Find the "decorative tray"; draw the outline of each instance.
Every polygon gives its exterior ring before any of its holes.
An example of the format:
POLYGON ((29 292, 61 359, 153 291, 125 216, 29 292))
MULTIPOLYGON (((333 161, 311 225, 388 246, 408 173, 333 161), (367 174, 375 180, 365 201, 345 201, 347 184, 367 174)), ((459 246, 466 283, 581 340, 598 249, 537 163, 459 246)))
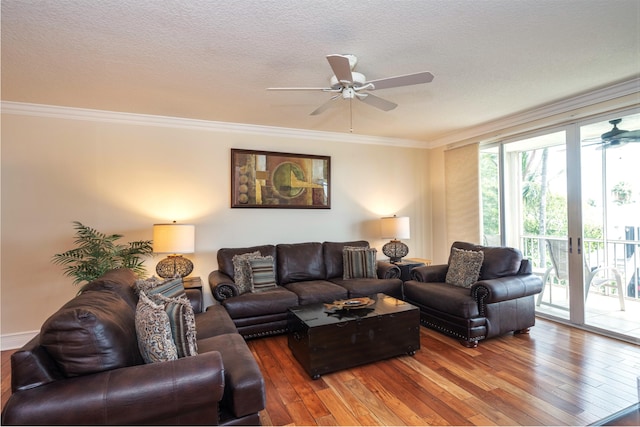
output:
POLYGON ((367 307, 372 305, 376 302, 368 297, 361 297, 357 298, 353 298, 344 300, 337 300, 330 304, 324 304, 326 309, 331 310, 342 310, 359 309, 367 307))

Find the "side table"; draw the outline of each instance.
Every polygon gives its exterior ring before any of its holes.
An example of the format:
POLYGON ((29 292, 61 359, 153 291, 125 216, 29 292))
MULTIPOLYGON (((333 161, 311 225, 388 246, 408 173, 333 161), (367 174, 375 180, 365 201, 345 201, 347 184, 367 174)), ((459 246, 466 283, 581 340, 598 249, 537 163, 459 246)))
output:
POLYGON ((192 277, 184 277, 183 280, 183 284, 185 289, 195 289, 199 290, 202 295, 203 290, 202 289, 202 282, 200 277, 196 276, 192 277))
POLYGON ((394 264, 400 268, 401 272, 401 277, 400 277, 403 282, 411 279, 410 274, 411 270, 416 267, 419 267, 431 264, 431 260, 424 259, 420 259, 404 258, 403 261, 394 264))

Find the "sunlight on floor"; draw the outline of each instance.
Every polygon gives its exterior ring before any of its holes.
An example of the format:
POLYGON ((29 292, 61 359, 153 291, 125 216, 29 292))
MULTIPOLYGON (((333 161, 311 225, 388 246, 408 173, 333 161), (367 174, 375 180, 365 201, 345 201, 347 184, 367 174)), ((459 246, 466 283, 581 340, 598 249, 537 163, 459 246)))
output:
MULTIPOLYGON (((611 331, 615 333, 625 335, 640 341, 640 300, 627 298, 625 302, 625 311, 621 311, 620 303, 617 295, 605 295, 592 288, 587 299, 585 321, 586 325, 611 331)), ((537 312, 569 320, 568 301, 568 292, 566 286, 551 286, 553 292, 550 296, 545 292, 542 302, 537 308, 537 312)))

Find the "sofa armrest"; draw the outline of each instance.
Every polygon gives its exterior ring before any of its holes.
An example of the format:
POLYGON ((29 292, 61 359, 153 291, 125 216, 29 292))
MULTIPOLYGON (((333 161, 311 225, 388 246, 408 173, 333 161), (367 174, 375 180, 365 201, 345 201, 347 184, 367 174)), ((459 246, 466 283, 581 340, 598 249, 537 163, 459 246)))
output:
POLYGON ((2 413, 2 424, 90 425, 94 424, 111 425, 156 424, 192 424, 197 423, 214 424, 218 422, 218 403, 222 400, 225 386, 223 361, 220 352, 208 352, 195 356, 182 358, 174 361, 132 366, 93 374, 62 379, 32 389, 19 391, 11 395, 2 413))
POLYGON ((239 295, 240 293, 233 280, 227 275, 218 270, 210 272, 208 279, 210 288, 213 296, 217 301, 221 302, 228 298, 239 295))
POLYGON ((399 267, 389 262, 385 261, 377 261, 377 277, 380 279, 389 279, 400 278, 401 274, 399 267))
POLYGON ((416 267, 411 270, 411 280, 427 283, 436 282, 445 282, 448 269, 448 264, 440 264, 438 265, 433 265, 416 267))
POLYGON ((194 313, 201 313, 203 310, 203 296, 202 292, 198 289, 185 289, 185 293, 193 309, 194 313))
POLYGON ((479 281, 472 285, 471 290, 471 295, 480 303, 486 304, 510 300, 537 294, 542 291, 542 281, 539 276, 529 274, 527 275, 519 275, 479 281))

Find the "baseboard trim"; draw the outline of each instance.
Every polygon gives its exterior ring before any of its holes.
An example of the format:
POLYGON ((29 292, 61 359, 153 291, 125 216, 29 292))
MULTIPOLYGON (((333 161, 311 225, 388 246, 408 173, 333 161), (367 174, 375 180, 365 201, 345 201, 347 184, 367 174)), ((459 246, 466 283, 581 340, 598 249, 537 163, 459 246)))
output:
POLYGON ((2 351, 16 349, 21 347, 29 341, 39 333, 39 330, 31 331, 10 334, 0 335, 0 350, 2 351))

